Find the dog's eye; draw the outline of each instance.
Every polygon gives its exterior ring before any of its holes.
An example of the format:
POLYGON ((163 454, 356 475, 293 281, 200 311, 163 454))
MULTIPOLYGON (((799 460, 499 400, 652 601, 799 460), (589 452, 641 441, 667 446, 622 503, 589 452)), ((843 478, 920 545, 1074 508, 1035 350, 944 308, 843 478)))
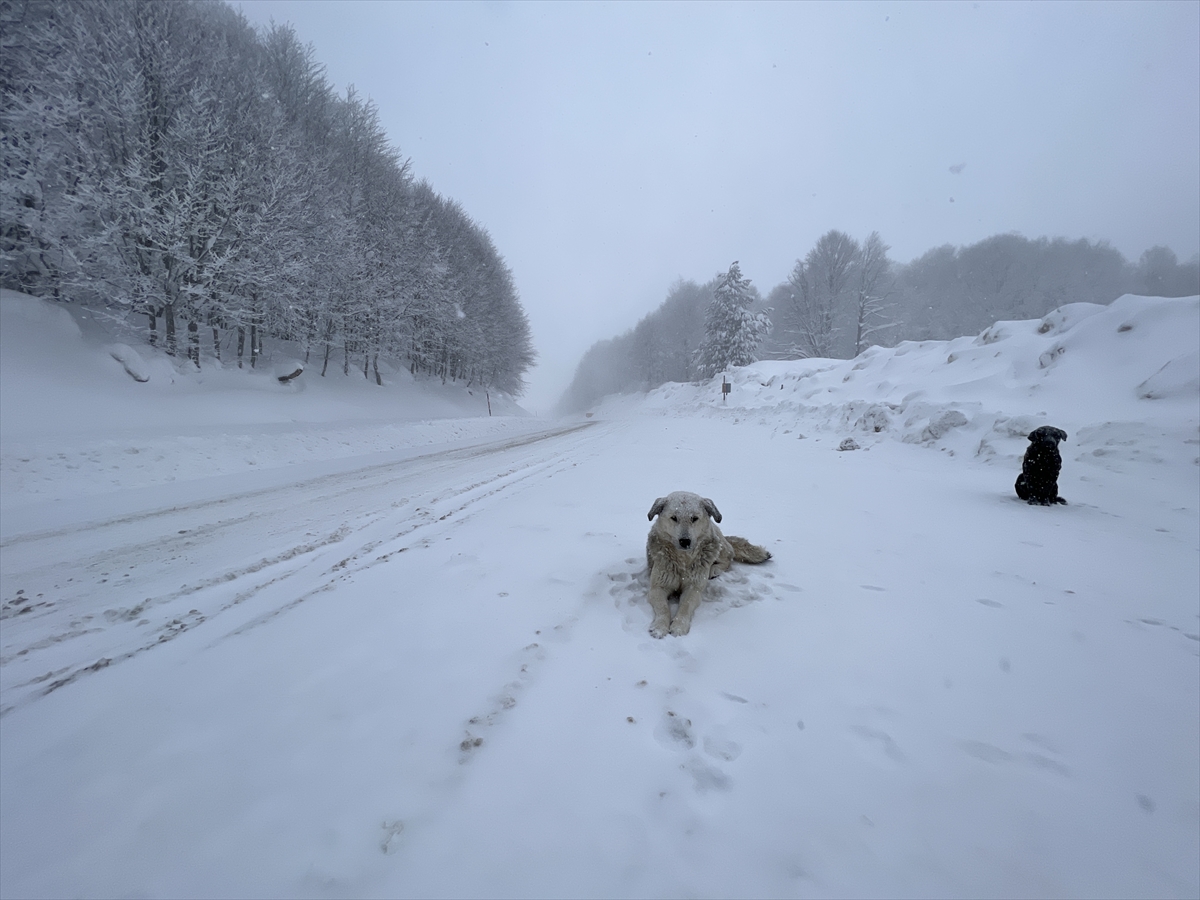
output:
POLYGON ((677 522, 678 522, 678 517, 674 515, 673 515, 670 517, 672 521, 677 522))
POLYGON ((691 522, 694 523, 698 521, 698 516, 692 516, 691 518, 691 522))

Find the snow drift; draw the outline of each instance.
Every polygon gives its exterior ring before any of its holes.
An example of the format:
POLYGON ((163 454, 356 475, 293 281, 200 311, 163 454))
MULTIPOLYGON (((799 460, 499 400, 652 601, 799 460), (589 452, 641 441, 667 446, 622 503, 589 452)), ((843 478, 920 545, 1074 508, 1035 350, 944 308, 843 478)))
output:
POLYGON ((997 322, 979 335, 950 341, 906 342, 894 348, 872 347, 854 360, 765 361, 721 374, 703 385, 669 384, 642 395, 608 398, 597 414, 621 415, 623 410, 652 411, 665 415, 713 415, 767 422, 782 432, 819 431, 854 437, 861 446, 894 439, 982 457, 1001 454, 1006 462, 1024 452, 1024 436, 1041 424, 1054 424, 1074 436, 1083 431, 1090 446, 1126 433, 1133 423, 1146 432, 1141 452, 1164 449, 1158 436, 1165 433, 1168 444, 1193 446, 1200 393, 1200 362, 1196 349, 1200 336, 1200 298, 1150 298, 1125 295, 1107 307, 1089 303, 1068 304, 1038 320, 997 322), (727 402, 721 402, 720 384, 723 377, 734 383, 727 402))

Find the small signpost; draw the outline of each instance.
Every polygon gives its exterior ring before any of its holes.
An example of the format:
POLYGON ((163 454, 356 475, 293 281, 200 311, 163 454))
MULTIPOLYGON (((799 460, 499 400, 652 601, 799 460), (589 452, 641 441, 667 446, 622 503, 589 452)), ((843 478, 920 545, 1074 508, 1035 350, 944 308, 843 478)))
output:
POLYGON ((731 392, 732 385, 725 380, 725 376, 723 374, 722 379, 722 387, 723 403, 726 402, 727 395, 731 392))

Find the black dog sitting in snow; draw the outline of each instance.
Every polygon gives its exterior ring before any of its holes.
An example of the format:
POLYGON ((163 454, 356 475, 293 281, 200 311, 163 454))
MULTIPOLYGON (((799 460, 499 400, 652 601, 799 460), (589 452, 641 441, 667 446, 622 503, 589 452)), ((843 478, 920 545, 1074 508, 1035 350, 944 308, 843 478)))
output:
POLYGON ((1041 426, 1028 435, 1030 443, 1023 458, 1022 471, 1014 484, 1018 497, 1032 505, 1052 505, 1056 503, 1066 504, 1066 500, 1058 495, 1057 481, 1062 463, 1057 443, 1067 440, 1067 434, 1059 428, 1048 426, 1041 426))

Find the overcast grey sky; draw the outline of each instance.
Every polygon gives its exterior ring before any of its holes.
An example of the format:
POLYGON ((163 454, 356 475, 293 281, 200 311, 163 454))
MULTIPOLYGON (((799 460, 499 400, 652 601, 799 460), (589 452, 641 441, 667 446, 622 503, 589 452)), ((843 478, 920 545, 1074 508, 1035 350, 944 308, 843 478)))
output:
POLYGON ((753 3, 411 2, 232 0, 255 25, 290 22, 315 52, 337 89, 351 84, 377 104, 383 126, 415 172, 488 229, 514 273, 540 358, 523 405, 545 413, 567 385, 582 354, 594 341, 623 332, 662 301, 675 278, 706 280, 735 260, 764 293, 781 281, 821 234, 836 227, 860 238, 877 229, 902 263, 940 244, 967 244, 1001 232, 1108 240, 1133 261, 1148 247, 1164 243, 1185 260, 1200 252, 1200 2, 753 3))

